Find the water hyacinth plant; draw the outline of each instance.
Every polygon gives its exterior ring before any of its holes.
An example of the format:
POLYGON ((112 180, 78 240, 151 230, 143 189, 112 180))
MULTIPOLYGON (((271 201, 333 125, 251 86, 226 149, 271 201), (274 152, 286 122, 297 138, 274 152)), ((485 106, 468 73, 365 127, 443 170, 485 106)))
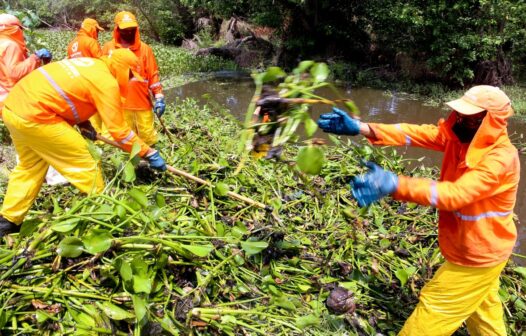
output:
MULTIPOLYGON (((174 139, 174 144, 162 133, 158 147, 170 164, 212 182, 215 188, 195 183, 185 178, 151 171, 126 154, 110 146, 93 144, 92 154, 100 158, 107 185, 105 193, 86 197, 71 187, 45 187, 18 234, 11 235, 0 242, 0 330, 7 335, 312 335, 395 335, 417 301, 419 290, 442 262, 436 241, 436 213, 432 209, 411 204, 404 205, 389 199, 367 209, 359 209, 350 197, 346 177, 360 173, 359 158, 372 159, 397 172, 430 177, 437 175, 437 170, 420 166, 410 170, 395 151, 365 146, 353 146, 345 140, 333 147, 311 188, 285 165, 269 160, 257 161, 247 160, 241 173, 234 174, 241 157, 236 153, 239 124, 221 111, 186 100, 168 108, 165 122, 174 139), (224 196, 228 189, 273 206, 279 220, 266 211, 224 196)), ((501 295, 505 303, 509 335, 519 335, 524 330, 526 269, 509 263, 502 277, 501 295)), ((297 157, 298 146, 285 146, 282 155, 285 161, 297 157)))
POLYGON ((322 104, 335 105, 341 102, 354 117, 358 117, 359 112, 355 104, 349 99, 343 99, 335 101, 321 97, 315 92, 322 87, 333 87, 327 80, 329 76, 329 68, 324 62, 302 61, 288 76, 280 67, 270 67, 264 72, 253 74, 256 89, 252 101, 248 108, 245 119, 245 129, 240 140, 240 150, 246 154, 250 152, 261 153, 267 158, 279 158, 284 144, 298 139, 297 131, 300 124, 304 128, 307 146, 301 148, 295 160, 299 169, 304 173, 314 176, 320 172, 324 161, 324 153, 323 146, 325 142, 321 139, 312 139, 317 129, 317 123, 310 117, 309 108, 312 104, 322 104))

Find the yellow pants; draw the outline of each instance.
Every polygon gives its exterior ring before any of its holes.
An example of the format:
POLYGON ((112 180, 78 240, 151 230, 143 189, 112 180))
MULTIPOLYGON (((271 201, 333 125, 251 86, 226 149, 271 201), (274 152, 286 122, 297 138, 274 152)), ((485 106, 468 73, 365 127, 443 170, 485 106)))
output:
POLYGON ((9 131, 20 160, 9 176, 9 182, 0 214, 13 223, 20 224, 36 198, 40 189, 50 164, 72 184, 83 192, 88 193, 95 193, 102 192, 104 185, 100 168, 87 149, 87 143, 80 134, 71 126, 65 122, 53 124, 41 124, 28 121, 19 117, 5 107, 3 113, 4 122, 9 131))
POLYGON ((125 119, 131 128, 146 144, 150 146, 154 145, 157 141, 157 132, 154 126, 154 113, 150 110, 124 110, 125 119))
POLYGON ((97 133, 102 134, 103 134, 104 129, 103 128, 103 124, 102 119, 98 113, 97 113, 93 115, 89 120, 92 126, 93 126, 97 133))
MULTIPOLYGON (((157 132, 154 126, 154 113, 150 110, 124 110, 124 116, 127 123, 130 127, 147 145, 152 146, 158 141, 157 132)), ((97 132, 107 138, 111 138, 111 136, 105 126, 104 126, 99 114, 94 114, 89 120, 97 132)))
POLYGON ((453 264, 446 261, 439 269, 432 279, 422 290, 419 303, 405 324, 399 335, 406 336, 433 336, 452 335, 465 321, 471 336, 495 336, 506 335, 506 330, 503 318, 503 311, 502 304, 498 295, 500 274, 507 262, 504 262, 496 266, 482 268, 466 267, 453 264))

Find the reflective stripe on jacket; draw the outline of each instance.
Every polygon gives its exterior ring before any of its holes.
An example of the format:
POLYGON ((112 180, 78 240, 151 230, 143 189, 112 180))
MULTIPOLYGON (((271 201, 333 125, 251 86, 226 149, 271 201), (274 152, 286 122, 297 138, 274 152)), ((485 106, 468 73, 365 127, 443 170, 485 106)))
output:
MULTIPOLYGON (((137 28, 135 42, 129 48, 139 59, 140 69, 135 69, 145 80, 139 81, 133 78, 129 81, 128 92, 124 106, 125 109, 132 110, 149 110, 153 107, 150 95, 150 91, 153 96, 162 93, 162 87, 160 81, 159 72, 155 57, 150 46, 140 40, 139 28, 137 28)), ((119 33, 116 25, 113 34, 113 39, 105 44, 102 49, 103 55, 109 55, 113 49, 121 48, 119 33)))
POLYGON ((410 145, 444 152, 440 178, 438 182, 428 179, 400 176, 398 189, 393 196, 399 200, 415 202, 424 205, 431 205, 439 209, 439 223, 438 228, 440 249, 446 259, 455 264, 474 267, 487 267, 496 265, 506 260, 511 254, 517 235, 513 214, 520 173, 520 166, 517 149, 511 144, 506 131, 506 120, 513 113, 510 107, 507 111, 489 111, 471 143, 462 145, 451 129, 455 122, 454 111, 446 121, 441 120, 437 126, 404 124, 393 125, 377 124, 369 124, 375 135, 368 140, 375 145, 410 145))
POLYGON ((134 142, 138 142, 141 146, 140 156, 145 155, 149 148, 130 128, 124 120, 118 83, 111 73, 104 61, 91 58, 76 58, 48 64, 31 73, 16 84, 5 103, 12 112, 25 119, 33 122, 46 124, 59 122, 63 120, 72 125, 88 120, 91 116, 98 112, 112 137, 123 146, 125 150, 130 151, 134 142))

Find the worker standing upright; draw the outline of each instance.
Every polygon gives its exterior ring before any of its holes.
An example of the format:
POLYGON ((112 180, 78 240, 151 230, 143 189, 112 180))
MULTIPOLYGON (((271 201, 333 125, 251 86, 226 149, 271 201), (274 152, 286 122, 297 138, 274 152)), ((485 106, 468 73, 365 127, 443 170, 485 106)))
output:
POLYGON ((100 58, 102 55, 102 50, 100 45, 98 41, 98 35, 99 31, 104 31, 103 27, 100 27, 97 21, 91 18, 87 18, 82 21, 81 27, 77 33, 77 36, 68 44, 67 51, 68 58, 87 57, 96 58, 100 58))
MULTIPOLYGON (((102 55, 102 50, 98 40, 98 33, 104 30, 95 19, 87 18, 83 20, 83 21, 76 37, 68 44, 67 53, 68 58, 88 57, 95 58, 100 58, 102 55)), ((89 118, 92 125, 98 133, 102 133, 103 128, 102 125, 102 120, 98 113, 89 118)))
POLYGON ((20 158, 19 163, 9 176, 9 182, 0 213, 0 236, 20 230, 20 225, 37 196, 49 165, 53 165, 68 181, 84 193, 98 193, 103 191, 104 185, 100 167, 89 152, 87 144, 82 135, 92 140, 96 140, 96 133, 88 120, 95 112, 99 113, 112 137, 127 151, 131 151, 133 144, 137 142, 140 146, 139 155, 149 161, 151 167, 160 170, 166 170, 166 164, 157 151, 145 144, 130 128, 124 120, 122 109, 121 96, 125 95, 130 78, 143 79, 133 71, 138 65, 138 60, 132 52, 126 49, 114 51, 111 56, 99 59, 89 58, 68 59, 46 65, 31 73, 16 84, 6 101, 3 111, 4 120, 20 158), (81 130, 81 134, 74 129, 72 125, 78 125, 81 130))
POLYGON ((19 80, 44 63, 48 63, 52 57, 51 53, 46 49, 41 49, 29 56, 23 33, 24 28, 18 18, 12 14, 0 14, 0 110, 3 106, 4 102, 12 88, 19 80))
POLYGON ((393 174, 373 163, 366 164, 371 169, 367 174, 355 177, 351 183, 352 194, 360 206, 367 206, 390 194, 397 200, 435 207, 439 210, 438 237, 440 250, 446 261, 421 291, 418 304, 400 332, 404 336, 431 336, 452 335, 465 321, 470 335, 506 335, 503 307, 499 297, 499 277, 511 254, 517 237, 517 232, 513 219, 513 210, 515 205, 520 173, 518 152, 509 139, 506 128, 508 119, 513 113, 510 99, 497 87, 482 85, 469 89, 461 98, 447 103, 452 110, 447 120, 440 120, 438 126, 430 125, 365 123, 350 117, 343 111, 336 109, 320 117, 318 124, 324 131, 338 134, 355 135, 362 134, 374 145, 410 145, 445 152, 439 181, 393 174))
POLYGON ((157 133, 154 126, 154 112, 160 118, 164 112, 166 107, 160 81, 158 68, 154 54, 150 46, 141 41, 138 23, 136 18, 131 12, 123 11, 117 14, 114 21, 115 25, 113 33, 113 39, 104 45, 103 50, 103 55, 110 55, 115 50, 122 48, 128 48, 139 58, 139 68, 135 70, 145 79, 141 80, 134 79, 130 80, 128 90, 124 104, 124 111, 125 119, 133 130, 149 145, 154 145, 157 141, 157 133), (153 105, 151 96, 153 97, 155 101, 153 105))

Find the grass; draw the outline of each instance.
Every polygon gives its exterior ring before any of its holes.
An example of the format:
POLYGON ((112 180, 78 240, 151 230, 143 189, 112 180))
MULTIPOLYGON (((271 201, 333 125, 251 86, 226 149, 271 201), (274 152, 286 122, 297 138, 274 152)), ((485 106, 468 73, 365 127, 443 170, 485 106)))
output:
MULTIPOLYGON (((200 77, 204 74, 215 71, 224 70, 236 70, 237 68, 233 62, 224 60, 215 56, 196 56, 191 52, 185 49, 172 46, 166 46, 145 38, 144 41, 149 44, 152 48, 156 57, 163 85, 166 88, 177 86, 200 77)), ((39 30, 38 33, 40 40, 52 53, 55 60, 59 60, 65 58, 67 54, 66 49, 69 42, 75 37, 76 33, 72 31, 64 30, 39 30)), ((111 40, 111 32, 106 31, 100 34, 99 39, 101 46, 107 41, 111 40)))

